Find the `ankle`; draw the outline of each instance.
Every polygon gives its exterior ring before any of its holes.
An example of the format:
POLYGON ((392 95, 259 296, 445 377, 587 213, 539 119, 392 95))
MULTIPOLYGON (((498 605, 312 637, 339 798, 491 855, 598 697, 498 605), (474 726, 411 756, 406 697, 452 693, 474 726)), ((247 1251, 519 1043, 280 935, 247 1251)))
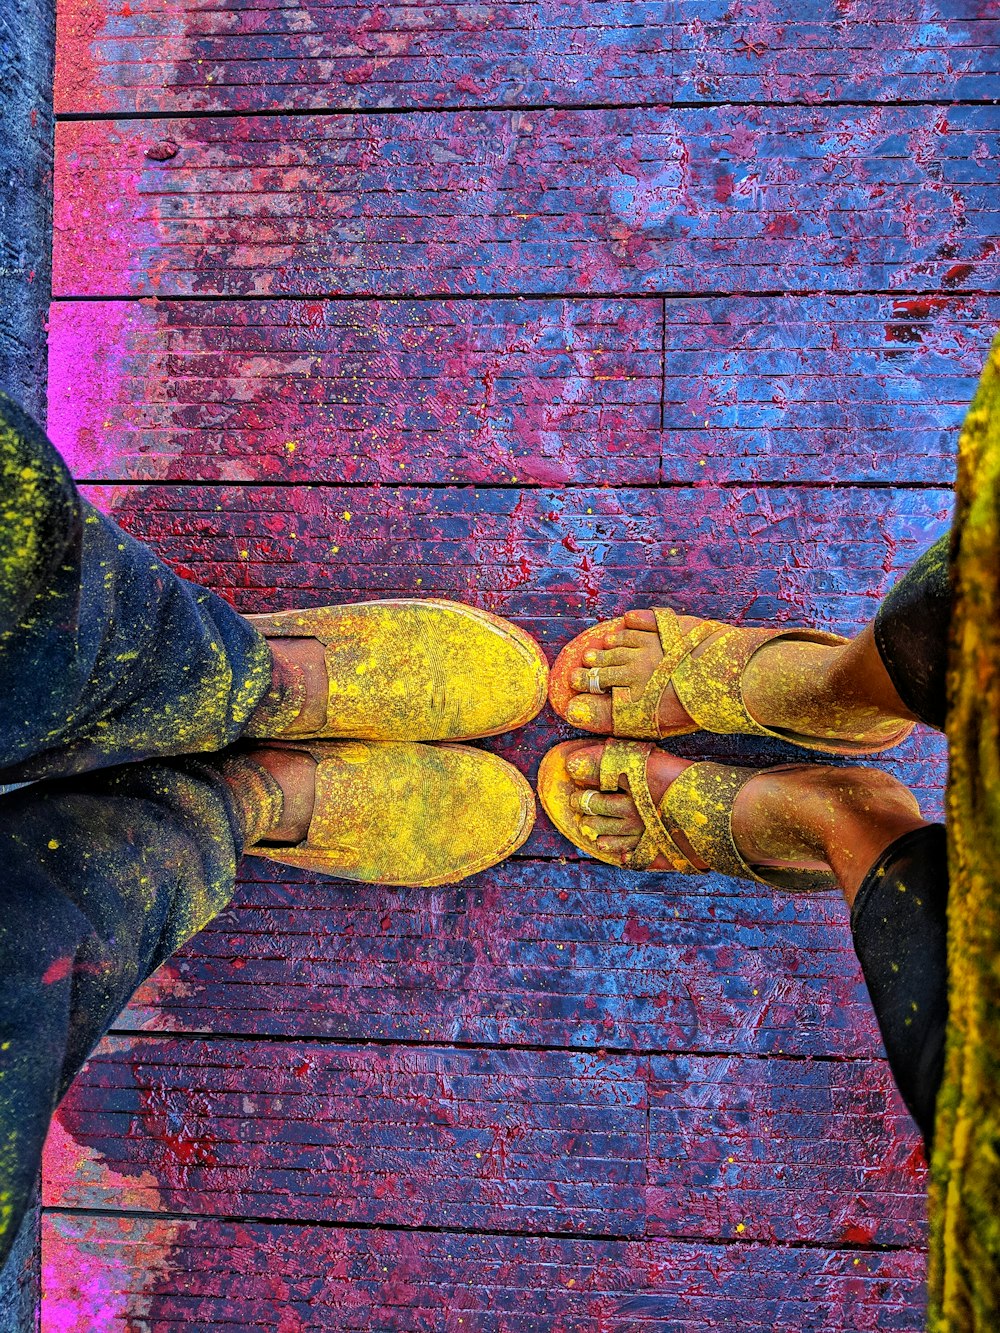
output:
POLYGON ((266 640, 271 656, 271 684, 251 715, 244 733, 247 738, 260 739, 277 737, 294 731, 301 718, 307 699, 307 683, 304 671, 279 648, 273 640, 266 640))
POLYGON ((267 774, 280 788, 282 800, 280 815, 259 840, 271 843, 296 844, 306 839, 311 821, 315 798, 315 782, 316 762, 310 754, 304 751, 274 747, 261 747, 250 752, 249 759, 267 774))
POLYGON ((737 798, 733 811, 733 833, 739 850, 750 864, 810 859, 832 870, 850 907, 867 873, 890 844, 906 833, 926 825, 910 790, 879 769, 830 767, 813 765, 768 770, 750 781, 737 798))
POLYGON ((315 795, 315 760, 306 752, 281 748, 260 747, 246 752, 226 756, 221 765, 222 774, 233 793, 245 832, 245 845, 248 849, 260 843, 296 844, 306 839, 311 821, 315 795))
POLYGON ((840 805, 834 817, 827 822, 824 832, 825 857, 838 879, 847 905, 851 907, 866 876, 886 850, 899 838, 929 824, 921 815, 917 802, 908 788, 879 769, 844 770, 848 773, 865 775, 865 779, 858 778, 850 785, 845 784, 839 792, 840 805))
POLYGON ((827 645, 787 639, 779 639, 761 646, 749 661, 743 675, 742 687, 748 712, 763 726, 822 738, 845 739, 879 736, 892 737, 912 716, 882 688, 882 680, 876 680, 867 645, 857 640, 841 645, 827 645))

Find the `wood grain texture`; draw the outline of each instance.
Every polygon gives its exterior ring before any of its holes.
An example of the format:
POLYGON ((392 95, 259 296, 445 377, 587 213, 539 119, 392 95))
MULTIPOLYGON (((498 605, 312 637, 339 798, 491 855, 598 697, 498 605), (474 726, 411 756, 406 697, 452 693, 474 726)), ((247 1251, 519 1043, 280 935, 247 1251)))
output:
POLYGON ((719 877, 644 876, 584 862, 521 861, 449 889, 396 891, 318 879, 247 858, 234 902, 147 982, 116 1022, 116 1029, 392 1041, 786 1055, 867 1057, 882 1054, 881 1041, 851 942, 846 910, 837 894, 764 894, 719 877))
POLYGON ((47 1215, 44 1234, 46 1293, 42 1333, 92 1333, 93 1311, 100 1311, 108 1333, 146 1327, 165 1333, 226 1328, 265 1333, 369 1333, 391 1329, 393 1333, 627 1333, 708 1333, 721 1327, 747 1333, 808 1333, 920 1333, 923 1256, 912 1251, 794 1248, 749 1244, 703 1245, 673 1241, 601 1241, 325 1228, 233 1222, 47 1215))
POLYGON ((119 479, 335 481, 524 482, 602 481, 612 469, 621 482, 655 482, 660 475, 661 302, 643 301, 329 302, 246 301, 57 303, 51 311, 51 436, 79 477, 119 479))
POLYGON ((958 295, 934 297, 697 298, 620 301, 556 300, 450 302, 260 301, 58 302, 50 314, 49 432, 78 477, 113 480, 379 481, 577 483, 615 477, 618 483, 786 480, 951 483, 958 429, 1000 312, 997 297, 958 295))
POLYGON ((940 295, 929 297, 731 297, 682 299, 665 302, 663 479, 676 482, 708 477, 722 481, 875 481, 900 485, 912 482, 951 484, 957 436, 1000 316, 1000 301, 990 297, 940 295))
POLYGON ((106 1038, 63 1102, 46 1150, 44 1205, 336 1222, 595 1234, 613 1237, 664 1234, 682 1238, 794 1240, 838 1244, 864 1230, 867 1244, 914 1244, 923 1237, 923 1157, 884 1063, 834 1061, 772 1061, 720 1056, 653 1058, 557 1051, 382 1047, 130 1036, 106 1038))
POLYGON ((133 0, 125 7, 107 0, 91 0, 61 9, 55 97, 60 113, 218 110, 263 111, 293 108, 429 108, 452 105, 507 105, 695 101, 750 102, 993 98, 1000 61, 1000 22, 990 5, 963 3, 847 3, 830 0, 745 6, 732 0, 582 0, 475 4, 399 3, 373 6, 354 0, 253 3, 213 8, 196 0, 133 0))
POLYGON ((781 487, 539 488, 145 485, 120 484, 83 487, 93 501, 184 573, 219 590, 247 612, 370 597, 414 594, 453 597, 522 620, 553 649, 584 623, 662 598, 683 612, 748 623, 808 623, 852 633, 868 622, 889 586, 948 525, 952 500, 950 490, 781 487))
POLYGON ((997 155, 1000 107, 724 108, 703 110, 521 111, 74 122, 58 126, 53 284, 56 295, 408 295, 859 290, 922 291, 948 283, 986 289, 998 278, 996 193, 991 162, 997 155))

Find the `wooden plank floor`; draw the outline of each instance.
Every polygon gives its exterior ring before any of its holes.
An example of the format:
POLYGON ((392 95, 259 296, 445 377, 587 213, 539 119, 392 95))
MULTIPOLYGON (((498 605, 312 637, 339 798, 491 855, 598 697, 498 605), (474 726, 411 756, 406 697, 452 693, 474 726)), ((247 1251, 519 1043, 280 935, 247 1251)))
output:
MULTIPOLYGON (((50 321, 49 428, 91 497, 180 571, 216 588, 245 611, 400 594, 455 596, 519 620, 553 653, 586 622, 663 599, 700 615, 858 630, 893 580, 949 522, 955 434, 999 320, 1000 9, 994 0, 558 0, 368 5, 357 0, 60 0, 57 52, 54 298, 50 321)), ((917 1137, 892 1084, 837 896, 765 892, 721 878, 643 877, 583 861, 542 819, 517 858, 458 887, 403 892, 323 881, 248 859, 232 906, 144 985, 66 1098, 46 1147, 43 1331, 332 1330, 343 1333, 636 1333, 640 1330, 904 1331, 922 1328, 925 1170, 917 1137)), ((938 817, 947 761, 940 739, 921 731, 886 762, 938 817)), ((489 745, 528 772, 565 729, 551 714, 489 745)), ((705 736, 677 742, 680 753, 774 761, 791 749, 705 736)))

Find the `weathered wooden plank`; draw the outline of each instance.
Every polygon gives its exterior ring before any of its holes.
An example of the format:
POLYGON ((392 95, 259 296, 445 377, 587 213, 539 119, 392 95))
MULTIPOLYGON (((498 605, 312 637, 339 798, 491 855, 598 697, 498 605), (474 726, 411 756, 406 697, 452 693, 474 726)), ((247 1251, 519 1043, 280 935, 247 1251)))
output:
POLYGON ((660 301, 484 301, 480 302, 190 301, 55 303, 50 316, 49 432, 79 477, 98 479, 498 482, 652 481, 667 480, 951 482, 957 433, 1000 314, 1000 300, 983 295, 930 297, 683 298, 666 302, 662 439, 660 433, 660 301))
POLYGON ((649 301, 328 302, 251 301, 55 303, 50 318, 50 434, 79 477, 113 479, 230 479, 300 481, 602 481, 613 471, 617 483, 657 481, 660 472, 661 302, 649 301))
POLYGON ((949 483, 953 475, 957 436, 1000 317, 1000 302, 993 297, 943 296, 924 297, 707 297, 667 301, 665 319, 663 476, 676 482, 704 477, 726 481, 861 481, 949 483))
POLYGON ((766 894, 717 878, 646 877, 591 863, 509 863, 452 889, 396 891, 316 879, 248 858, 234 903, 144 985, 116 1024, 116 1029, 431 1042, 448 1042, 768 1054, 869 1056, 882 1053, 881 1042, 850 938, 846 908, 837 894, 766 894))
POLYGON ((988 288, 998 275, 996 191, 989 159, 996 159, 1000 106, 820 108, 725 107, 701 110, 467 112, 396 115, 280 116, 62 123, 57 132, 54 286, 57 295, 408 295, 845 290, 923 290, 943 284, 988 288))
POLYGON ((1000 62, 1000 13, 993 4, 976 6, 964 0, 946 0, 939 4, 867 2, 838 4, 838 0, 810 0, 749 7, 736 0, 678 0, 674 46, 675 96, 678 100, 731 101, 807 101, 927 99, 995 98, 1000 62))
POLYGON ((85 486, 93 500, 180 570, 226 594, 247 612, 368 596, 433 595, 453 597, 525 620, 544 641, 559 644, 580 624, 663 598, 682 611, 750 623, 809 623, 853 633, 869 620, 889 586, 946 527, 953 499, 949 490, 772 487, 542 488, 120 485, 85 486))
POLYGON ((873 1243, 914 1244, 923 1236, 923 1170, 916 1135, 883 1062, 771 1061, 717 1056, 664 1059, 557 1051, 382 1047, 130 1036, 106 1038, 62 1103, 45 1152, 44 1205, 363 1223, 636 1236, 649 1232, 707 1239, 807 1238, 836 1245, 862 1226, 873 1243), (802 1189, 825 1149, 821 1181, 802 1189))
POLYGON ((680 100, 743 102, 994 98, 1000 63, 1000 25, 988 6, 964 4, 839 4, 832 0, 780 4, 750 11, 731 0, 635 0, 484 4, 396 3, 374 7, 354 0, 297 8, 271 0, 219 7, 192 0, 134 0, 124 7, 106 0, 60 7, 56 99, 60 113, 353 108, 670 102, 680 100))
POLYGON ((107 1039, 65 1099, 47 1149, 44 1203, 74 1207, 117 1207, 351 1222, 444 1225, 522 1231, 565 1231, 620 1235, 642 1232, 647 1080, 641 1059, 559 1053, 341 1047, 294 1043, 160 1040, 133 1037, 107 1039))
POLYGON ((676 1056, 651 1059, 647 1226, 652 1234, 767 1238, 780 1241, 817 1240, 856 1244, 905 1242, 922 1233, 925 1165, 908 1116, 899 1131, 900 1100, 885 1065, 696 1058, 676 1056))
POLYGON ((464 1333, 622 1333, 719 1330, 845 1333, 917 1333, 921 1328, 923 1258, 918 1252, 696 1244, 659 1241, 622 1242, 435 1234, 173 1219, 77 1217, 50 1213, 44 1220, 45 1333, 91 1333, 95 1311, 101 1311, 103 1329, 155 1328, 158 1333, 224 1328, 289 1333, 316 1327, 336 1333, 464 1333))

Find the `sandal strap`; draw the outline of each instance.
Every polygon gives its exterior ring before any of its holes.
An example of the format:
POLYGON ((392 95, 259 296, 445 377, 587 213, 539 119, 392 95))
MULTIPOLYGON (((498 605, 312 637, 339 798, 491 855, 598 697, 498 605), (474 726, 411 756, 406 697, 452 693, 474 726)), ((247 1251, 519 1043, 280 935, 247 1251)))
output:
POLYGON ((683 834, 697 855, 712 871, 733 877, 757 880, 761 878, 742 857, 733 838, 731 820, 733 805, 739 791, 762 770, 737 768, 705 761, 692 764, 671 783, 659 807, 666 828, 683 834))
POLYGON ((688 655, 679 662, 674 672, 672 682, 679 701, 699 728, 719 734, 736 734, 766 736, 802 743, 803 739, 815 745, 815 738, 800 738, 798 734, 769 728, 759 723, 748 711, 742 692, 742 676, 749 661, 763 644, 782 638, 838 647, 848 641, 842 636, 817 630, 803 629, 788 630, 724 626, 716 639, 695 658, 688 655))
POLYGON ((670 608, 653 608, 663 656, 646 683, 638 698, 633 699, 627 687, 612 688, 612 715, 615 734, 621 736, 662 738, 658 717, 660 700, 678 667, 704 639, 726 627, 720 621, 702 620, 686 633, 681 631, 677 614, 670 608))
POLYGON ((644 835, 623 863, 628 869, 647 870, 658 854, 668 859, 670 870, 689 874, 697 869, 677 845, 660 817, 650 791, 646 775, 646 760, 654 748, 652 744, 611 738, 605 743, 600 766, 600 786, 602 792, 615 792, 621 789, 621 779, 626 778, 629 793, 644 826, 644 835))
POLYGON ((753 778, 765 770, 733 767, 705 761, 693 764, 682 772, 665 793, 660 809, 662 820, 669 831, 683 834, 698 857, 714 872, 733 877, 748 879, 787 891, 826 890, 837 888, 839 883, 832 871, 799 869, 793 866, 751 867, 738 850, 732 832, 732 811, 738 793, 753 778))

